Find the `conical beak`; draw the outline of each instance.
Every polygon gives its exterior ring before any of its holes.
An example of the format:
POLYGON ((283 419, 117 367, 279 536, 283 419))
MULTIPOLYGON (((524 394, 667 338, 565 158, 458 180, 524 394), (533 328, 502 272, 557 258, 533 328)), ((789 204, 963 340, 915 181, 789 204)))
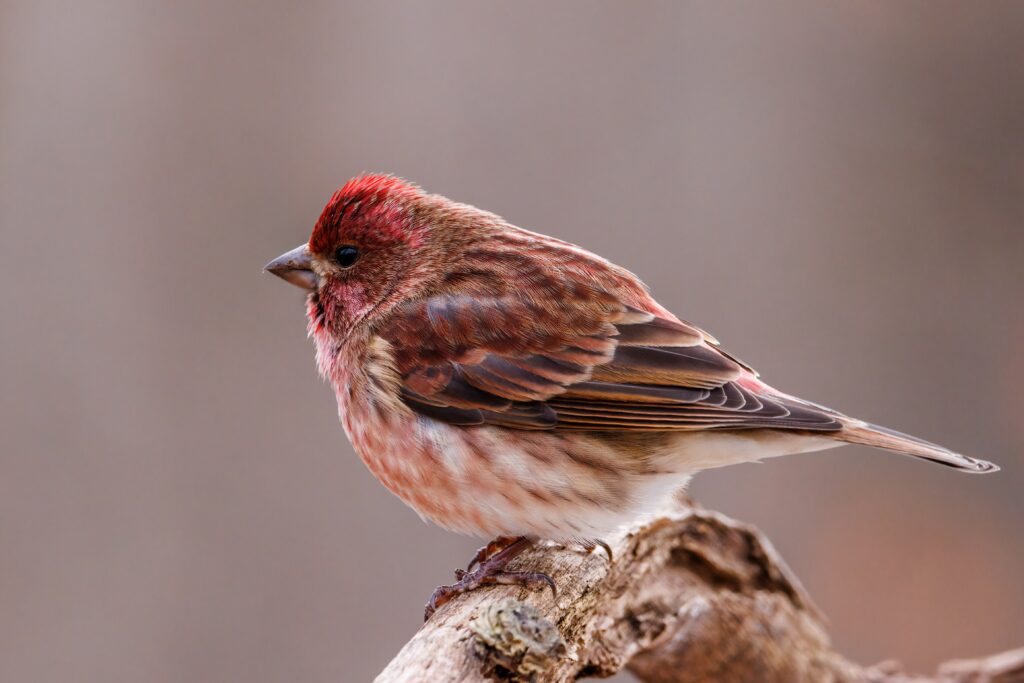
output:
POLYGON ((290 251, 285 253, 266 264, 263 270, 273 274, 298 287, 308 290, 315 290, 318 285, 318 277, 312 269, 312 261, 308 246, 304 244, 290 251))

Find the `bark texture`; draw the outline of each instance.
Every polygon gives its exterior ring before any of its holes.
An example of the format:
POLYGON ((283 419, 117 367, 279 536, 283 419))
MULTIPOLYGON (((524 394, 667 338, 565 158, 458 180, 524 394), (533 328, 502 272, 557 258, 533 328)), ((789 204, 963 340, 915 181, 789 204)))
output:
POLYGON ((625 668, 650 683, 745 682, 769 683, 799 681, 846 683, 1024 683, 1024 648, 978 660, 948 661, 932 676, 913 676, 890 663, 867 667, 854 664, 832 649, 821 615, 766 538, 755 529, 714 512, 683 504, 612 542, 613 561, 600 551, 545 547, 531 549, 515 561, 513 566, 549 573, 560 588, 554 599, 549 592, 529 592, 505 586, 481 589, 459 597, 441 608, 414 636, 375 681, 382 683, 429 681, 433 683, 492 680, 554 682, 609 676, 625 668))

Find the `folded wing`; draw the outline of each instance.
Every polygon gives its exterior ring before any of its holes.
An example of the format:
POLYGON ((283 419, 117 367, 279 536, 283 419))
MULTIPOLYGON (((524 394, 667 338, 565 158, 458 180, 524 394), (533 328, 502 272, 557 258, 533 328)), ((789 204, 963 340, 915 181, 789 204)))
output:
POLYGON ((461 426, 490 425, 533 430, 689 430, 770 428, 832 432, 843 428, 835 413, 788 397, 754 391, 739 380, 754 376, 747 366, 717 347, 717 343, 699 328, 625 305, 605 292, 595 291, 555 307, 519 297, 480 299, 464 295, 440 296, 412 302, 399 308, 377 333, 390 344, 403 385, 402 398, 411 409, 430 418, 461 426))

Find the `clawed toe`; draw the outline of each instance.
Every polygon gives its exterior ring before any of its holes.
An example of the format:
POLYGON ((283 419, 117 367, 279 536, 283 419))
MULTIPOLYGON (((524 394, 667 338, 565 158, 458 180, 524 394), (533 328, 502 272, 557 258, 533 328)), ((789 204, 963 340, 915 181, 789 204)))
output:
POLYGON ((545 573, 537 572, 506 571, 504 567, 515 557, 525 550, 531 545, 531 541, 525 538, 500 537, 478 550, 467 570, 455 570, 456 583, 440 586, 434 591, 425 607, 424 620, 428 620, 437 609, 458 595, 485 585, 518 585, 533 588, 551 588, 553 598, 557 596, 557 588, 553 579, 545 573), (478 565, 476 570, 471 569, 478 565))
POLYGON ((555 547, 559 547, 565 549, 581 549, 591 555, 597 548, 601 548, 606 554, 609 563, 613 562, 614 557, 612 549, 607 543, 601 540, 588 539, 583 541, 578 541, 574 543, 556 544, 555 547))
POLYGON ((482 584, 518 585, 540 589, 546 587, 550 588, 552 595, 552 599, 557 598, 557 587, 553 579, 547 574, 540 572, 512 572, 502 571, 491 575, 482 580, 482 584))
POLYGON ((582 545, 591 553, 598 547, 602 548, 606 554, 609 562, 610 563, 614 561, 614 556, 611 547, 606 542, 599 540, 592 540, 582 545))
POLYGON ((541 572, 529 572, 497 570, 488 572, 481 570, 470 572, 456 569, 457 583, 439 586, 434 592, 425 607, 424 621, 428 620, 437 609, 458 595, 486 585, 516 585, 535 589, 550 588, 553 598, 557 598, 557 587, 553 579, 548 575, 541 572))
POLYGON ((458 584, 446 585, 438 586, 432 594, 425 606, 424 617, 424 621, 428 621, 437 609, 447 602, 459 592, 456 588, 458 584))

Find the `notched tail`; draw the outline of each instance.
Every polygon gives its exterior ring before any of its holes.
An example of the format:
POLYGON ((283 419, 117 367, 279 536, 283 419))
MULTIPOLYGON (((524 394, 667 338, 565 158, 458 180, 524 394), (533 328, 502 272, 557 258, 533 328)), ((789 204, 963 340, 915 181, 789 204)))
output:
POLYGON ((997 465, 983 460, 974 459, 949 450, 943 447, 903 433, 883 427, 858 421, 851 421, 839 432, 833 438, 850 443, 865 445, 888 450, 903 454, 921 458, 967 472, 976 473, 996 472, 1000 469, 997 465))

